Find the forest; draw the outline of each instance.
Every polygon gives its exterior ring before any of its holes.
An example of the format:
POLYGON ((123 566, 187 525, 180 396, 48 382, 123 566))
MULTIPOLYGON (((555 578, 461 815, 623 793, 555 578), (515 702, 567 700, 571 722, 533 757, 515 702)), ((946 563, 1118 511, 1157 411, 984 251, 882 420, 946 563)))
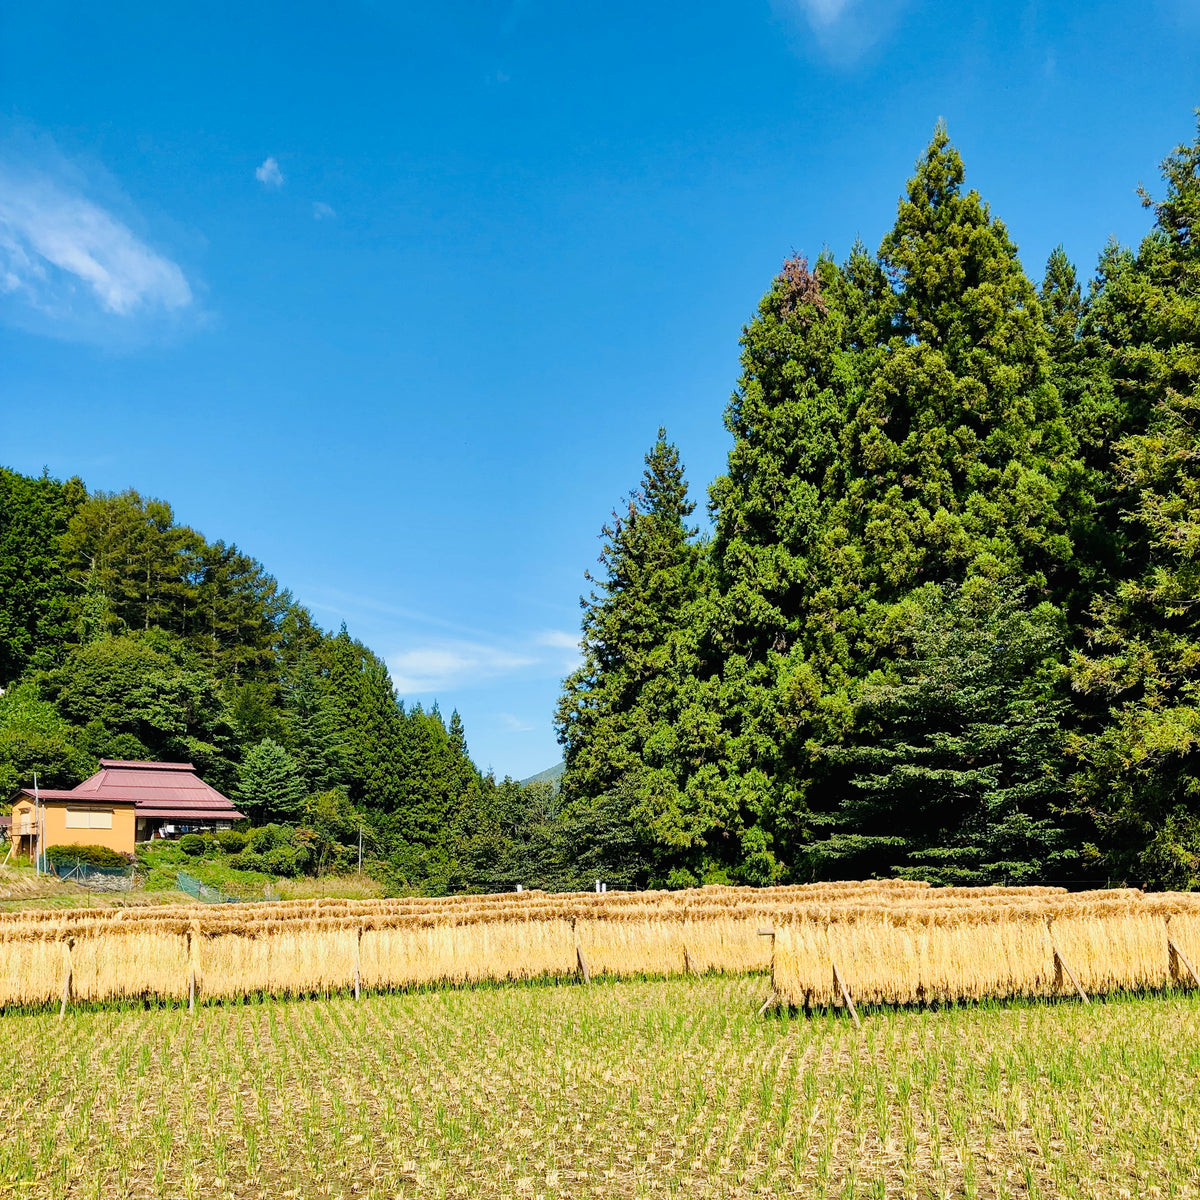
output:
POLYGON ((242 852, 235 866, 280 874, 338 872, 356 864, 361 830, 369 871, 395 891, 503 890, 524 879, 527 841, 536 840, 553 883, 584 886, 583 865, 564 853, 571 822, 561 822, 554 787, 493 780, 472 765, 460 716, 399 704, 384 661, 343 629, 329 634, 252 557, 176 522, 169 503, 136 493, 89 492, 81 480, 31 477, 0 467, 0 789, 7 800, 20 786, 70 787, 91 775, 102 758, 192 761, 206 780, 235 799, 255 827, 276 827, 254 843, 266 853, 242 852), (542 828, 554 821, 557 839, 542 828))
POLYGON ((858 242, 844 261, 790 255, 741 334, 741 375, 724 417, 732 442, 726 471, 708 488, 710 526, 702 534, 677 450, 660 430, 641 481, 603 525, 601 563, 582 602, 583 663, 565 682, 554 719, 566 762, 560 784, 499 782, 473 765, 459 715, 399 703, 384 661, 346 631, 328 632, 252 556, 176 522, 168 502, 0 470, 0 786, 72 786, 103 757, 191 761, 259 824, 292 829, 287 869, 319 874, 349 867, 362 829, 371 871, 390 887, 434 893, 534 888, 643 887, 898 876, 948 883, 1126 883, 1187 889, 1200 885, 1200 371, 1200 138, 1166 157, 1160 197, 1139 191, 1151 227, 1137 249, 1109 243, 1085 282, 1060 248, 1051 254, 1039 286, 1025 272, 1005 225, 967 184, 961 157, 939 125, 876 252, 858 242))
POLYGON ((1040 286, 1028 277, 1005 225, 966 183, 963 161, 940 124, 900 198, 894 224, 874 253, 859 242, 845 259, 789 257, 741 334, 741 375, 724 417, 733 441, 725 473, 708 488, 711 532, 699 537, 679 455, 661 430, 641 482, 603 526, 601 566, 583 606, 584 663, 566 683, 556 717, 566 765, 561 794, 568 810, 605 801, 627 820, 660 878, 672 885, 894 875, 943 883, 1131 883, 1193 889, 1200 877, 1200 138, 1165 159, 1159 196, 1137 189, 1151 226, 1136 250, 1111 242, 1085 282, 1060 247, 1050 254, 1040 286))

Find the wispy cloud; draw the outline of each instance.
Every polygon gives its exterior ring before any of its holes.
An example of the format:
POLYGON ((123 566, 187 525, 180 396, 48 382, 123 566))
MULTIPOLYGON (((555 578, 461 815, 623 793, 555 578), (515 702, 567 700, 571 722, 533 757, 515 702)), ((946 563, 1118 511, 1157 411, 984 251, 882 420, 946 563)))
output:
POLYGON ((424 695, 464 687, 535 665, 538 659, 527 654, 490 644, 460 640, 445 640, 423 644, 388 657, 388 664, 396 689, 401 695, 424 695))
POLYGON ((579 634, 560 630, 546 630, 536 636, 535 640, 538 645, 569 650, 578 650, 581 639, 579 634))
MULTIPOLYGON (((174 319, 194 305, 194 291, 181 267, 130 228, 137 214, 118 215, 113 202, 129 207, 118 195, 105 203, 90 194, 97 186, 114 192, 110 179, 92 177, 42 142, 36 162, 0 147, 0 309, 9 321, 61 336, 95 338, 122 328, 126 334, 150 320, 174 319)), ((92 175, 104 176, 98 167, 92 175)))
POLYGON ((507 732, 518 733, 530 732, 538 728, 534 723, 524 720, 511 713, 504 712, 498 714, 499 723, 507 732))
POLYGON ((329 204, 323 201, 314 201, 312 206, 313 218, 317 221, 335 218, 337 214, 334 208, 329 204))
POLYGON ((802 27, 806 35, 802 40, 805 46, 814 44, 821 54, 836 65, 849 66, 891 33, 909 0, 772 0, 773 9, 790 25, 802 27))
POLYGON ((255 176, 258 181, 268 188, 280 188, 285 183, 285 178, 275 157, 269 155, 255 171, 255 176))
POLYGON ((816 24, 829 25, 836 21, 849 9, 853 7, 855 0, 800 0, 802 7, 806 10, 810 20, 816 24))

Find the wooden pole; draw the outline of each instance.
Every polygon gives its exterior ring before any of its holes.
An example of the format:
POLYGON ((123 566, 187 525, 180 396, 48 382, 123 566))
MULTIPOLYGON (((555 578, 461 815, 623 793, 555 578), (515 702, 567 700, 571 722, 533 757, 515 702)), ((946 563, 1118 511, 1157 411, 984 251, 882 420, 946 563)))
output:
POLYGON ((583 955, 581 946, 577 943, 576 949, 577 955, 578 967, 583 983, 590 984, 591 978, 585 959, 583 955))
POLYGON ((199 959, 199 945, 200 933, 198 920, 193 922, 188 934, 189 979, 188 1002, 188 1013, 194 1013, 197 990, 197 982, 199 959))
POLYGON ((833 975, 835 986, 839 988, 843 999, 857 1028, 861 1029, 861 1024, 848 988, 843 979, 835 962, 832 962, 833 975))
POLYGON ((768 996, 758 1011, 758 1016, 762 1016, 769 1007, 777 1000, 778 994, 775 985, 775 963, 776 931, 772 928, 758 928, 757 937, 771 937, 771 978, 772 986, 768 996))
POLYGON ((1190 961, 1168 933, 1168 944, 1171 972, 1175 976, 1179 975, 1179 963, 1183 965, 1195 986, 1200 987, 1200 977, 1190 961))
POLYGON ((357 936, 355 949, 354 972, 354 997, 356 1001, 360 999, 360 976, 361 954, 361 942, 364 930, 360 927, 357 931, 357 936))
POLYGON ((64 964, 66 969, 59 1014, 59 1020, 64 1018, 68 1003, 72 993, 73 975, 73 966, 71 952, 74 943, 73 938, 63 942, 63 952, 64 964))
POLYGON ((1051 922, 1047 920, 1046 924, 1051 943, 1058 978, 1056 981, 1060 987, 1064 972, 1086 1005, 1090 1003, 1090 999, 1082 987, 1077 976, 1062 956, 1053 938, 1051 922))
POLYGON ((695 968, 692 962, 689 951, 685 944, 683 950, 685 973, 698 977, 699 973, 695 968))

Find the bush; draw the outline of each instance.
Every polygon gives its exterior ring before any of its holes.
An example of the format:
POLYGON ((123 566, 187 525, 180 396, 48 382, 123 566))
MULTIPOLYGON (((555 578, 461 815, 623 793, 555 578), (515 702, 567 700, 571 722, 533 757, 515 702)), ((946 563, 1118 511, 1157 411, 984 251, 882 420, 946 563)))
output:
POLYGON ((277 824, 269 824, 250 831, 247 835, 247 848, 258 854, 265 854, 271 850, 281 846, 286 846, 291 842, 292 832, 290 828, 277 824))
POLYGON ((191 857, 198 857, 204 854, 207 847, 207 841, 202 835, 194 833, 188 833, 179 838, 178 845, 180 850, 185 854, 191 857))
POLYGON ((56 864, 66 861, 77 861, 99 867, 127 867, 133 863, 135 857, 100 845, 54 845, 47 848, 46 855, 51 862, 56 864))
POLYGON ((299 873, 299 865, 297 853, 293 848, 285 846, 279 846, 268 851, 263 857, 266 870, 272 874, 288 877, 293 877, 299 873))
POLYGON ((230 866, 238 870, 261 873, 267 873, 264 857, 250 849, 246 849, 230 860, 230 866))
POLYGON ((696 887, 698 882, 695 875, 686 868, 678 867, 671 870, 666 879, 666 887, 671 890, 692 888, 696 887))
POLYGON ((247 842, 247 836, 244 832, 233 830, 216 831, 215 838, 220 849, 228 854, 236 854, 245 849, 247 842))

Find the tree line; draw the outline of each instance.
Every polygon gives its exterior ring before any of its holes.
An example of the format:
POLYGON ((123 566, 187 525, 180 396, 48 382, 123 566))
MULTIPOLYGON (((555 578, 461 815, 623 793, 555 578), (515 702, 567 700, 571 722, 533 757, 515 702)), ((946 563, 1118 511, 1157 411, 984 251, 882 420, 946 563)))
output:
POLYGON ((947 883, 1127 881, 1162 888, 1200 885, 1200 240, 1200 138, 1164 160, 1162 198, 1140 193, 1153 225, 1137 249, 1108 244, 1085 285, 1061 248, 1051 253, 1040 287, 1027 276, 1005 226, 966 182, 961 158, 940 126, 901 197, 894 225, 875 252, 857 242, 846 259, 788 257, 741 335, 741 376, 724 417, 733 441, 726 470, 709 488, 710 531, 700 534, 679 454, 661 430, 638 486, 603 526, 601 562, 583 606, 583 664, 565 681, 555 717, 566 765, 560 786, 497 781, 472 764, 459 716, 399 703, 383 660, 345 631, 327 632, 249 555, 177 523, 168 503, 0 469, 0 786, 75 784, 103 757, 189 760, 261 824, 292 826, 319 871, 347 866, 362 832, 373 868, 395 886, 433 891, 587 887, 595 877, 626 887, 899 875, 947 883))
POLYGON ((278 826, 281 832, 258 842, 306 847, 303 862, 311 871, 337 871, 356 863, 360 833, 371 870, 395 887, 437 892, 530 883, 525 865, 532 842, 544 857, 544 880, 563 886, 588 886, 566 844, 572 823, 558 820, 557 796, 549 785, 526 787, 479 772, 470 757, 460 716, 399 702, 384 661, 345 630, 325 632, 261 564, 231 544, 212 542, 176 520, 169 503, 129 492, 90 492, 81 480, 28 476, 0 467, 0 789, 7 798, 37 777, 44 787, 71 787, 97 770, 99 758, 192 762, 207 781, 233 798, 256 826, 278 826))
POLYGON ((565 684, 556 719, 565 759, 561 801, 566 813, 606 813, 636 846, 648 878, 674 884, 897 875, 951 883, 1125 880, 1159 888, 1200 885, 1200 138, 1164 160, 1162 198, 1139 192, 1154 221, 1137 249, 1109 243, 1086 286, 1061 248, 1051 253, 1040 287, 1027 276, 1006 227, 965 180, 962 159, 940 125, 901 197, 894 225, 874 253, 858 242, 845 259, 789 257, 741 334, 741 376, 724 418, 733 440, 726 471, 708 488, 712 531, 700 537, 678 453, 661 430, 640 484, 603 527, 601 565, 583 602, 583 663, 565 684))

